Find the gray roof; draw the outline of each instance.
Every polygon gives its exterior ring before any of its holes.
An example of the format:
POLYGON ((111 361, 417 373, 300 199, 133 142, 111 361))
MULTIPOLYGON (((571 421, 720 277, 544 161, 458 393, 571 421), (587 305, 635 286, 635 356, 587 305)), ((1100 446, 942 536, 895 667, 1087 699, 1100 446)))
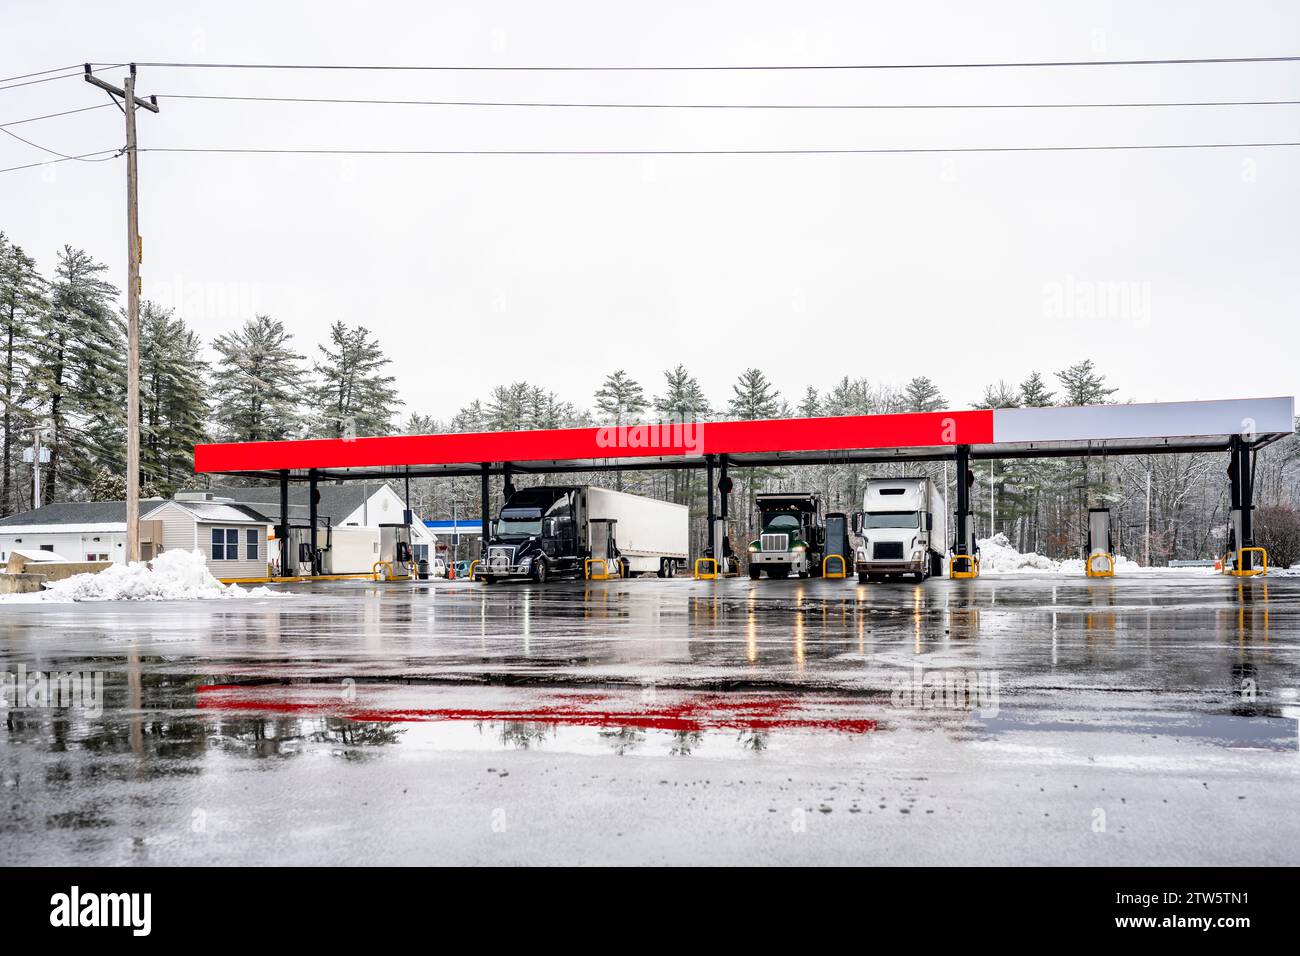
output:
POLYGON ((261 510, 248 505, 228 502, 175 500, 166 502, 178 506, 194 515, 200 521, 208 522, 216 521, 271 523, 261 510))
MULTIPOLYGON (((349 482, 343 485, 321 482, 318 486, 319 496, 318 513, 322 520, 327 518, 337 527, 351 514, 362 507, 367 497, 375 492, 381 483, 349 482)), ((276 484, 244 487, 213 487, 208 490, 216 497, 227 498, 235 502, 250 503, 272 523, 279 522, 279 488, 276 484)), ((290 522, 307 519, 309 505, 308 484, 296 482, 289 485, 290 522)))
POLYGON ((0 518, 0 526, 62 525, 71 526, 93 524, 120 523, 125 527, 126 517, 126 501, 107 501, 103 502, 56 502, 37 509, 0 518))

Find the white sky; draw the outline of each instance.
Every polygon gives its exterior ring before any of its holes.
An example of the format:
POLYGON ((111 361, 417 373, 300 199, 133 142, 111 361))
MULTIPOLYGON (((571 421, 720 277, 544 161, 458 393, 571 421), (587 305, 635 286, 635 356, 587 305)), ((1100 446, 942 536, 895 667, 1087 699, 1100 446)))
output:
MULTIPOLYGON (((793 403, 808 383, 823 387, 846 374, 888 384, 929 373, 956 408, 975 402, 986 382, 1093 357, 1127 398, 1161 400, 1294 394, 1300 282, 1300 148, 1152 152, 730 157, 408 157, 141 155, 145 295, 174 305, 208 340, 259 310, 283 319, 309 352, 332 320, 366 324, 391 353, 408 410, 447 416, 494 384, 525 378, 585 406, 606 372, 622 366, 656 393, 663 369, 684 361, 719 405, 746 364, 764 368, 793 403), (1088 315, 1087 295, 1103 286, 1130 292, 1115 315, 1088 315)), ((0 19, 0 76, 91 60, 500 65, 788 64, 1260 56, 1300 54, 1300 5, 1286 2, 1026 2, 406 3, 60 3, 6 0, 0 19)), ((223 103, 163 99, 161 115, 139 114, 141 147, 634 148, 885 147, 1300 141, 1300 106, 1180 109, 949 111, 612 111, 223 103)), ((1300 98, 1300 63, 1011 70, 724 73, 415 73, 140 69, 139 93, 708 102, 1055 102, 1300 98)), ((124 164, 71 163, 0 175, 0 227, 51 272, 61 243, 87 248, 125 284, 124 164)), ((12 131, 58 151, 79 152, 121 145, 121 115, 112 108, 16 127, 12 131)), ((0 122, 92 104, 104 95, 75 78, 0 92, 0 122)), ((0 168, 39 160, 44 154, 0 135, 0 168)))

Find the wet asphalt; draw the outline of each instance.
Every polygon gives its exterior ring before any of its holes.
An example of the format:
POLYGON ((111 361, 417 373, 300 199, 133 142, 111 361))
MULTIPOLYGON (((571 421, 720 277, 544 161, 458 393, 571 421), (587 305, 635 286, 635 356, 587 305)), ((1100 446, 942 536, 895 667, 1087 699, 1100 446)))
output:
POLYGON ((1047 574, 859 585, 855 581, 641 580, 488 586, 462 582, 374 585, 353 582, 282 587, 288 596, 205 602, 0 605, 0 673, 101 675, 103 696, 63 706, 7 699, 0 736, 0 864, 760 863, 1273 864, 1300 860, 1300 577, 1238 580, 1190 571, 1095 580, 1047 574))

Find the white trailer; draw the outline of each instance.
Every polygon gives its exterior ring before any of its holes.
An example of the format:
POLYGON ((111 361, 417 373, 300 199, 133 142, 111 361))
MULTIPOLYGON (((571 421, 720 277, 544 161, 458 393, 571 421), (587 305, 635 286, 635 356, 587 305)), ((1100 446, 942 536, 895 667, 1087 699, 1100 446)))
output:
POLYGON ((686 506, 589 485, 545 485, 515 490, 492 525, 484 559, 475 567, 474 578, 487 582, 525 577, 541 583, 553 576, 582 576, 588 559, 604 560, 606 573, 617 571, 624 575, 654 572, 665 577, 674 575, 688 560, 688 511, 686 506))
POLYGON ((933 482, 927 478, 869 479, 864 493, 863 510, 854 515, 853 525, 858 541, 855 551, 855 569, 861 583, 877 577, 911 574, 922 580, 930 576, 942 576, 947 548, 946 503, 933 482))
POLYGON ((671 576, 685 565, 688 557, 689 527, 688 508, 682 505, 594 486, 584 486, 584 493, 588 532, 588 550, 592 557, 606 557, 602 525, 613 522, 614 542, 625 571, 633 574, 651 572, 664 576, 671 576))

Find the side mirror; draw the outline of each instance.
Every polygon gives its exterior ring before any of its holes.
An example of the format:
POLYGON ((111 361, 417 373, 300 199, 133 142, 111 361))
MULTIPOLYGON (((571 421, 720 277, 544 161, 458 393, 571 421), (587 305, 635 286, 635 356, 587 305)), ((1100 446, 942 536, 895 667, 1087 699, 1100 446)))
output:
POLYGON ((924 516, 925 517, 924 528, 927 532, 933 530, 933 517, 932 513, 926 512, 924 516))
POLYGON ((863 512, 854 512, 852 516, 852 530, 854 534, 861 534, 863 527, 863 512))
POLYGON ((557 530, 557 520, 554 518, 546 518, 543 523, 543 537, 555 537, 557 530))
POLYGON ((489 530, 490 536, 495 537, 497 536, 497 531, 498 523, 496 519, 492 519, 489 523, 489 530))

